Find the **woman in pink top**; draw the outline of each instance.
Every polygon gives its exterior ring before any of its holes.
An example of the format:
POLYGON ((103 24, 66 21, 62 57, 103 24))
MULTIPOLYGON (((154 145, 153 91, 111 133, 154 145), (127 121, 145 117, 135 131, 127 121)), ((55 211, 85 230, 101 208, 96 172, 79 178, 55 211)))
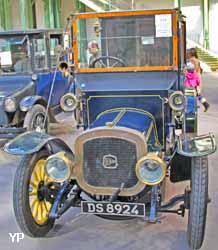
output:
POLYGON ((186 66, 186 71, 185 76, 186 74, 185 83, 185 87, 190 88, 195 88, 196 90, 197 95, 198 99, 202 104, 204 106, 205 112, 207 111, 210 105, 209 104, 206 99, 201 95, 200 84, 201 83, 200 80, 199 76, 195 70, 195 65, 190 62, 188 62, 186 66))

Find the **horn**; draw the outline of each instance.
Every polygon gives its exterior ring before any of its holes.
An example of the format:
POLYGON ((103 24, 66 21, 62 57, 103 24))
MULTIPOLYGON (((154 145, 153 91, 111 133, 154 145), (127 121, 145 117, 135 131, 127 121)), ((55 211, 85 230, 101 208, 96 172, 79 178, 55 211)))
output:
POLYGON ((69 75, 69 73, 70 67, 68 63, 64 61, 63 61, 59 63, 58 68, 63 74, 64 77, 68 77, 69 75))

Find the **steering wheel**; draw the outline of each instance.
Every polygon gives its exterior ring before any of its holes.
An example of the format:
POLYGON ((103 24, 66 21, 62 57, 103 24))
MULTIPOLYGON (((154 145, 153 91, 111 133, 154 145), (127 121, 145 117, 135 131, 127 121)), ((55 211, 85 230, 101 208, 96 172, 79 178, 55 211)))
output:
POLYGON ((102 68, 109 68, 114 67, 118 64, 122 65, 121 66, 121 67, 125 67, 127 66, 125 62, 121 59, 116 57, 108 56, 101 56, 99 57, 93 61, 90 65, 91 68, 96 68, 96 64, 98 63, 100 64, 102 68), (110 66, 109 60, 110 61, 114 61, 114 63, 110 66), (106 61, 106 64, 103 62, 106 61))

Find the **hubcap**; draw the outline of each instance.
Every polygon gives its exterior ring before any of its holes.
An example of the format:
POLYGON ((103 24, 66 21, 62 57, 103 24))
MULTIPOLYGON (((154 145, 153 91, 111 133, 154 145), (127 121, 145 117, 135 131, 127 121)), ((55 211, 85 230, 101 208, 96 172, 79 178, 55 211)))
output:
POLYGON ((30 179, 29 188, 29 202, 32 215, 33 218, 37 224, 41 225, 45 223, 48 219, 48 214, 51 208, 51 203, 45 200, 45 190, 46 186, 45 185, 50 182, 49 177, 45 171, 45 160, 39 160, 36 164, 34 168, 30 179))
MULTIPOLYGON (((38 113, 35 117, 34 121, 33 122, 33 130, 36 130, 38 132, 44 132, 45 130, 44 126, 45 116, 43 113, 38 113)), ((46 127, 46 124, 45 125, 46 127)))

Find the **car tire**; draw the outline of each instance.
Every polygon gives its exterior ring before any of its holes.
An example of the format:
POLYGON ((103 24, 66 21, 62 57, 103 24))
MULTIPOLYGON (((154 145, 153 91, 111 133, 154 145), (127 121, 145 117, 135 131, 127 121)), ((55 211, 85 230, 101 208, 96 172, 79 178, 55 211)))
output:
POLYGON ((16 171, 14 179, 13 192, 13 205, 15 217, 18 224, 21 230, 27 235, 31 237, 44 237, 52 228, 54 224, 55 219, 50 219, 47 215, 51 208, 52 204, 45 200, 39 200, 38 194, 39 190, 39 185, 35 187, 30 183, 36 183, 40 181, 39 177, 43 175, 48 179, 44 171, 44 175, 39 171, 43 171, 42 165, 36 165, 39 163, 41 164, 48 156, 48 152, 44 150, 37 153, 31 155, 27 155, 23 157, 16 171), (31 178, 36 174, 39 176, 35 180, 31 178), (38 175, 34 170, 39 170, 38 175), (34 209, 38 211, 35 214, 34 209), (34 168, 37 166, 37 169, 34 168), (35 191, 35 195, 33 194, 35 191))
POLYGON ((45 127, 43 129, 44 121, 44 120, 46 116, 46 111, 45 107, 39 104, 35 104, 26 114, 24 120, 23 127, 27 129, 27 131, 35 131, 48 133, 48 129, 49 119, 47 118, 45 123, 45 127))
POLYGON ((202 246, 204 238, 207 212, 208 196, 208 157, 194 157, 192 158, 191 181, 190 207, 188 219, 188 242, 191 250, 197 250, 202 246))

